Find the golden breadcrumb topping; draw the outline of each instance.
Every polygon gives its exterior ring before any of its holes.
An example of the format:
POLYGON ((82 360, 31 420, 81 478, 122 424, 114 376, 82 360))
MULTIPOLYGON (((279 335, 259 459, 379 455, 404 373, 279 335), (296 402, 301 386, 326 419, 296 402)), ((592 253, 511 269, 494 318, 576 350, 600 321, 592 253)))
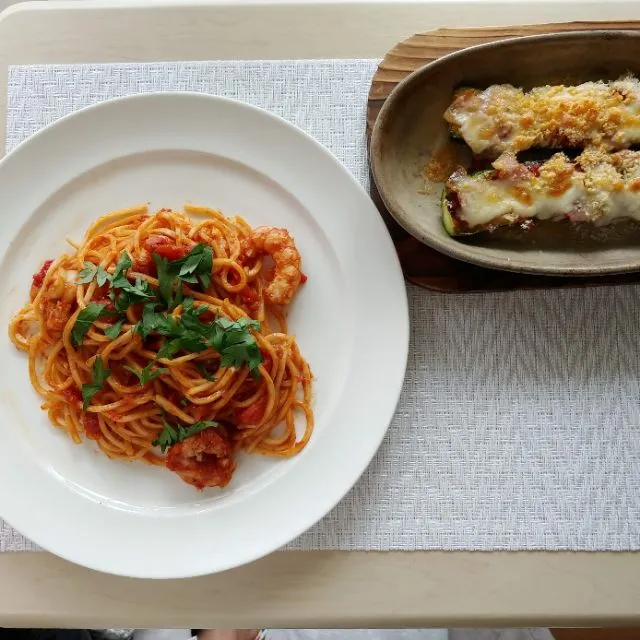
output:
POLYGON ((640 82, 632 75, 610 82, 588 82, 575 86, 562 85, 538 87, 525 91, 508 84, 491 86, 484 90, 465 89, 458 92, 444 115, 454 134, 463 138, 475 153, 499 154, 505 151, 519 151, 534 147, 560 148, 565 147, 577 147, 589 145, 605 149, 623 149, 640 140, 640 82))
POLYGON ((564 153, 556 153, 540 167, 539 178, 537 186, 539 190, 544 192, 551 196, 559 196, 570 188, 575 172, 575 168, 564 153))
POLYGON ((453 171, 460 163, 458 150, 452 143, 447 143, 436 149, 429 160, 424 169, 424 174, 427 179, 433 182, 442 182, 446 181, 453 171))

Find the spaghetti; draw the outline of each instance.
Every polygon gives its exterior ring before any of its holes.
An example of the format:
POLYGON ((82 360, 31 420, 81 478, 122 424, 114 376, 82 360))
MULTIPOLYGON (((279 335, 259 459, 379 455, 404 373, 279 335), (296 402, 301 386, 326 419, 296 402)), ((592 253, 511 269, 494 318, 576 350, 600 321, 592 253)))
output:
POLYGON ((145 206, 103 215, 88 230, 81 244, 70 242, 75 251, 47 261, 33 278, 29 303, 18 312, 8 328, 14 346, 28 354, 30 378, 53 425, 62 429, 77 443, 91 438, 109 458, 140 460, 167 467, 196 488, 228 485, 236 466, 235 453, 240 450, 282 457, 295 455, 307 444, 313 429, 310 370, 286 324, 285 310, 306 278, 302 273, 300 256, 287 230, 270 227, 251 228, 241 217, 227 218, 217 210, 187 205, 182 213, 165 209, 150 215, 145 206), (304 433, 297 438, 295 422, 299 414, 305 421, 304 433))

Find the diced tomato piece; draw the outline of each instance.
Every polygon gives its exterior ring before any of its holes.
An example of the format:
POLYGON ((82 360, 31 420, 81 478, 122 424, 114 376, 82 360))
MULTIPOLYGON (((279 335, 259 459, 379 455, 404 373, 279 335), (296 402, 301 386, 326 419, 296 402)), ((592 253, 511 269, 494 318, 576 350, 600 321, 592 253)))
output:
POLYGON ((268 397, 266 393, 264 393, 252 403, 246 407, 237 410, 235 416, 237 424, 250 425, 258 424, 263 417, 268 401, 268 397))
POLYGON ((84 412, 82 416, 82 420, 85 432, 85 434, 89 439, 98 440, 102 437, 102 433, 100 429, 99 420, 97 414, 94 413, 84 412))
POLYGON ((153 260, 153 256, 147 251, 145 251, 142 256, 133 261, 133 263, 131 266, 131 271, 135 271, 138 273, 143 273, 148 276, 153 276, 154 278, 157 274, 156 264, 153 260))
POLYGON ((113 302, 108 298, 104 297, 91 301, 97 304, 101 304, 105 306, 105 310, 113 312, 115 309, 113 302))
POLYGON ((151 251, 155 249, 160 246, 167 245, 171 245, 175 246, 175 242, 173 239, 163 235, 153 235, 146 239, 144 243, 145 248, 151 251))
POLYGON ((189 253, 192 247, 178 247, 173 239, 165 236, 151 236, 144 241, 144 248, 152 254, 156 254, 171 261, 182 258, 189 253))
POLYGON ((82 397, 80 391, 75 387, 70 387, 65 389, 62 393, 66 400, 70 405, 79 404, 82 402, 82 397))
POLYGON ((39 271, 33 275, 32 282, 33 286, 38 288, 42 286, 45 277, 50 267, 53 262, 54 261, 50 259, 45 261, 39 271))
POLYGON ((197 405, 190 402, 185 408, 185 412, 187 413, 197 421, 200 421, 210 414, 211 410, 211 404, 197 405))
POLYGON ((109 292, 110 288, 110 284, 108 283, 100 287, 96 287, 94 291, 94 295, 96 298, 100 298, 102 300, 108 300, 107 296, 109 292))
POLYGON ((305 284, 307 282, 308 278, 308 277, 306 274, 302 273, 301 276, 301 284, 305 284))

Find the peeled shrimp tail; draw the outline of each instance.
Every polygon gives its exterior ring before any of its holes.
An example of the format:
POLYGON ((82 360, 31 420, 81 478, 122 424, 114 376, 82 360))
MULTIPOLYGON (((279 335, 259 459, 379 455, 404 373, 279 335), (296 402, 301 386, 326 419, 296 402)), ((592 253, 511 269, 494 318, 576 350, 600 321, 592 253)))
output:
POLYGON ((250 257, 255 257, 259 255, 269 255, 273 259, 274 265, 273 276, 263 292, 267 302, 274 305, 286 305, 290 303, 299 288, 302 279, 301 264, 301 257, 289 232, 285 229, 273 227, 257 227, 249 240, 246 254, 250 257))

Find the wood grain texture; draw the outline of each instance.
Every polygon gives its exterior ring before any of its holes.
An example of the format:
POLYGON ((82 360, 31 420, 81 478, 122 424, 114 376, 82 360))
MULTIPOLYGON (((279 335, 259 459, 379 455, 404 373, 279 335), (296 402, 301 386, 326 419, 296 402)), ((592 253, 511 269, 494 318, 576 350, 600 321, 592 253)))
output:
MULTIPOLYGON (((415 239, 395 222, 384 206, 372 178, 371 183, 371 195, 391 234, 399 256, 405 276, 410 282, 434 290, 444 292, 500 291, 537 288, 572 287, 640 283, 640 273, 635 273, 604 277, 574 278, 527 275, 489 269, 460 261, 442 254, 415 239)), ((613 22, 574 22, 487 28, 445 29, 416 34, 397 44, 385 55, 373 77, 368 98, 367 117, 367 135, 368 139, 383 104, 395 86, 412 72, 445 55, 464 48, 488 42, 522 36, 569 31, 599 29, 636 30, 640 28, 640 21, 617 21, 613 22)))
POLYGON ((128 628, 348 628, 415 627, 456 628, 532 626, 570 627, 579 624, 592 627, 637 626, 640 574, 631 554, 616 553, 478 552, 277 552, 253 563, 223 573, 184 580, 142 580, 119 577, 87 570, 45 553, 0 553, 0 625, 7 627, 128 628))

